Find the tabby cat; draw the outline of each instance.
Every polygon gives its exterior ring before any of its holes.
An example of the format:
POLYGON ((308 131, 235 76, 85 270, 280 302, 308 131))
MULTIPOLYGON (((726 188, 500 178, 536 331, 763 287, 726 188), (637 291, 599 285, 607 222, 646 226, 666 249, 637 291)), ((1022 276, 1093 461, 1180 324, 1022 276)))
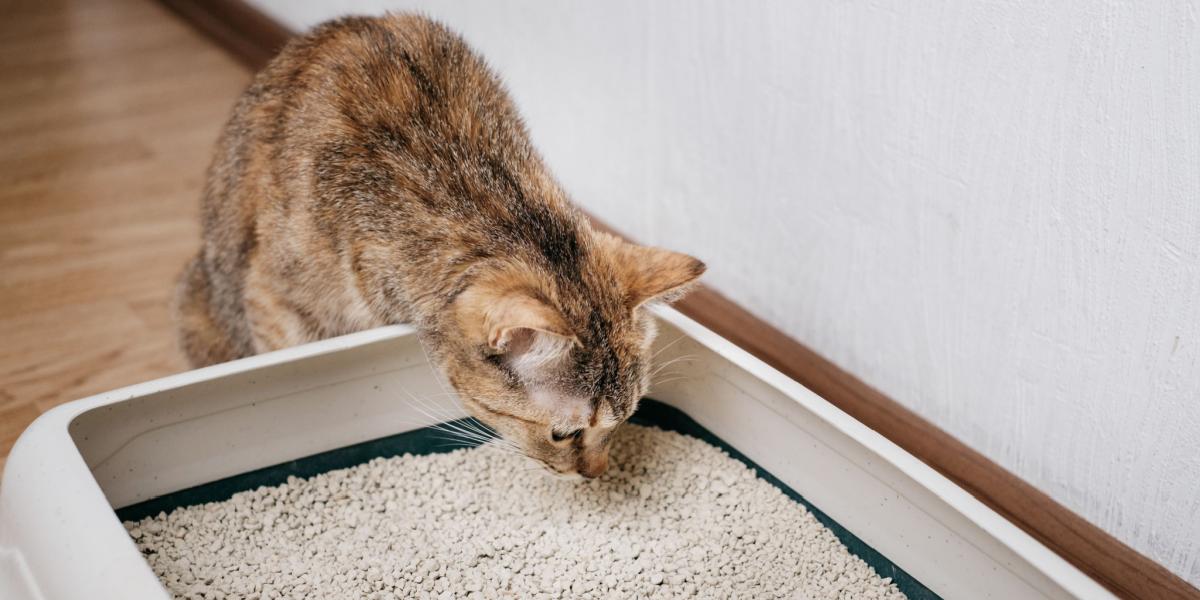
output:
POLYGON ((418 15, 393 15, 377 18, 346 18, 330 22, 289 43, 241 96, 219 142, 202 197, 202 247, 181 275, 175 307, 182 349, 197 367, 386 324, 411 323, 469 412, 554 471, 595 477, 605 470, 612 431, 630 416, 646 388, 654 323, 645 306, 677 297, 706 270, 702 262, 685 254, 629 244, 592 228, 543 164, 501 82, 461 38, 440 24, 418 15))

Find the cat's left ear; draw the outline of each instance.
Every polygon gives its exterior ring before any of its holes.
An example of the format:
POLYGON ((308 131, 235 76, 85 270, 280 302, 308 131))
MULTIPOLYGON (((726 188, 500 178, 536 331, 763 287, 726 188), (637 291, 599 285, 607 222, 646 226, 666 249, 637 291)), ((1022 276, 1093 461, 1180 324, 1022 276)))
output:
POLYGON ((496 353, 504 353, 510 356, 523 353, 531 348, 568 347, 578 341, 559 312, 554 308, 527 290, 502 279, 501 281, 484 281, 470 287, 461 294, 456 301, 459 323, 467 335, 496 353))
POLYGON ((555 309, 525 293, 515 292, 492 299, 487 307, 483 310, 488 345, 493 351, 508 352, 521 352, 528 346, 543 338, 553 339, 568 347, 577 341, 561 316, 555 309))
POLYGON ((616 256, 616 267, 626 293, 626 302, 632 309, 652 301, 670 302, 684 295, 706 270, 706 265, 701 261, 689 255, 660 248, 635 245, 611 238, 607 242, 616 256))
POLYGON ((540 379, 548 368, 555 368, 578 341, 561 316, 554 308, 526 293, 515 291, 490 299, 482 311, 487 346, 494 352, 503 355, 503 361, 525 381, 535 381, 540 379))

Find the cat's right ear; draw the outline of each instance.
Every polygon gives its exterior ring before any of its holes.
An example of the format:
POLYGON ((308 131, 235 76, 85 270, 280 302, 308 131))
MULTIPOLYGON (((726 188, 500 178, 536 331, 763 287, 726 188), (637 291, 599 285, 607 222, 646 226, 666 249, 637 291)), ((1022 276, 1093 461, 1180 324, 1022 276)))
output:
POLYGON ((625 242, 609 234, 599 234, 600 247, 614 258, 618 280, 624 289, 627 303, 632 309, 646 303, 659 301, 668 302, 677 299, 688 291, 707 268, 702 261, 688 255, 659 248, 643 246, 625 242))

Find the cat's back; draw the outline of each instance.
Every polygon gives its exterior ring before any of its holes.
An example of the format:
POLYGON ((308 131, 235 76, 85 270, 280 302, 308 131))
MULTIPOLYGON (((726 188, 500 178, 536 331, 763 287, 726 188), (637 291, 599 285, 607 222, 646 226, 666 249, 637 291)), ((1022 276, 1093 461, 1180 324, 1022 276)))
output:
POLYGON ((453 31, 423 15, 391 14, 378 17, 349 17, 328 22, 292 42, 259 75, 244 99, 250 106, 263 105, 256 124, 270 128, 276 141, 286 138, 293 143, 305 140, 326 145, 340 140, 344 146, 357 144, 356 150, 403 150, 413 154, 422 150, 422 143, 460 143, 486 146, 491 142, 524 143, 524 130, 502 84, 477 54, 453 31))
POLYGON ((531 146, 525 127, 499 79, 458 35, 435 21, 418 15, 395 14, 379 17, 349 17, 326 23, 291 41, 260 73, 240 98, 218 144, 208 175, 202 208, 203 248, 181 282, 178 304, 182 321, 190 318, 230 348, 219 352, 187 351, 196 364, 331 335, 388 322, 420 320, 460 287, 459 278, 475 263, 497 257, 517 258, 573 273, 580 258, 582 220, 531 146), (276 314, 285 303, 303 324, 280 328, 276 319, 255 319, 255 314, 276 314), (303 335, 285 335, 287 344, 262 344, 257 329, 303 330, 303 335))
POLYGON ((503 196, 523 196, 526 187, 542 200, 561 205, 558 191, 531 145, 524 125, 498 77, 458 35, 436 21, 414 14, 394 14, 378 17, 350 17, 328 22, 288 44, 257 77, 240 101, 226 130, 210 183, 239 182, 258 189, 248 194, 228 194, 219 189, 213 196, 239 196, 256 206, 243 211, 258 214, 270 205, 308 200, 322 204, 348 197, 368 198, 379 204, 418 198, 431 219, 439 212, 462 213, 462 202, 484 203, 471 213, 485 217, 496 214, 492 201, 503 196))

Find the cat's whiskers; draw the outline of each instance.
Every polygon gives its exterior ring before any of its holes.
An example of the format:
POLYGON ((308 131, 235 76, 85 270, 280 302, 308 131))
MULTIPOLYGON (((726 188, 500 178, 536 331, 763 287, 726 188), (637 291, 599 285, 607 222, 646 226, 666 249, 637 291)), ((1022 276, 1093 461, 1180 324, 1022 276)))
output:
MULTIPOLYGON (((435 397, 448 397, 452 399, 463 414, 469 414, 459 398, 457 391, 448 388, 439 372, 435 369, 433 375, 434 379, 443 392, 435 397)), ((424 343, 419 343, 419 345, 428 365, 436 365, 424 343)), ((499 434, 494 432, 489 435, 494 439, 503 439, 499 434)), ((503 440, 507 442, 511 444, 508 440, 503 440)), ((412 397, 411 393, 408 394, 412 397)))
POLYGON ((435 411, 414 401, 410 406, 421 415, 427 418, 429 422, 422 424, 425 426, 446 429, 451 429, 466 432, 457 426, 457 422, 463 419, 464 417, 439 414, 435 411))
MULTIPOLYGON (((469 447, 476 447, 517 456, 528 459, 528 455, 515 443, 504 438, 481 422, 469 417, 463 418, 460 413, 450 413, 446 408, 432 405, 407 389, 403 390, 410 400, 409 406, 435 422, 425 426, 445 434, 447 441, 469 447)), ((457 394, 446 393, 447 396, 452 396, 465 414, 465 409, 457 399, 457 394)))
POLYGON ((654 366, 649 375, 652 379, 654 377, 670 366, 683 362, 690 362, 696 360, 696 355, 684 355, 672 359, 661 364, 654 365, 654 366))
POLYGON ((442 407, 428 404, 419 399, 410 392, 404 390, 409 397, 409 406, 417 411, 422 415, 431 420, 434 424, 444 422, 452 421, 464 418, 460 415, 454 415, 442 407))
POLYGON ((654 381, 651 385, 651 389, 661 386, 667 385, 673 383, 677 381, 681 381, 691 379, 690 377, 682 375, 673 377, 669 377, 663 380, 654 381))
POLYGON ((438 410, 445 410, 438 407, 434 407, 426 403, 407 390, 403 390, 411 400, 409 406, 434 422, 425 424, 424 426, 452 435, 478 442, 488 442, 496 436, 488 435, 467 425, 468 421, 463 416, 446 413, 438 414, 438 410))
POLYGON ((694 356, 688 355, 675 358, 655 367, 648 375, 650 389, 683 379, 691 377, 685 371, 677 370, 667 370, 671 367, 682 362, 690 362, 696 359, 694 356))
POLYGON ((650 360, 652 361, 658 356, 666 350, 673 346, 687 337, 688 336, 681 335, 672 341, 661 347, 657 350, 651 355, 650 360))
POLYGON ((516 457, 523 459, 529 458, 522 453, 510 450, 502 446, 494 445, 491 441, 487 441, 476 443, 468 443, 456 438, 443 438, 444 442, 441 447, 454 446, 458 448, 463 448, 483 450, 516 457))
POLYGON ((443 440, 448 443, 442 445, 456 445, 469 448, 478 448, 527 458, 527 456, 514 445, 502 438, 438 426, 427 426, 443 434, 434 438, 443 440))

